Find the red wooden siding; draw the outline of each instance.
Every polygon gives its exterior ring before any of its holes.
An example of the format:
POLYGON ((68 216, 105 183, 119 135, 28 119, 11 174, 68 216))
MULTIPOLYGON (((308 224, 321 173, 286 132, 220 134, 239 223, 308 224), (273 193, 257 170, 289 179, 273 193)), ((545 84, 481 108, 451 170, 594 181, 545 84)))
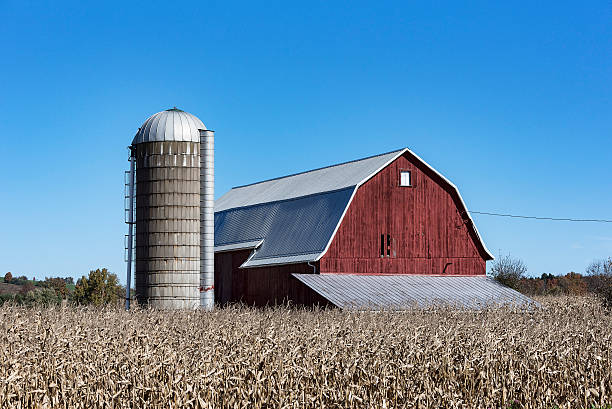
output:
POLYGON ((438 177, 407 152, 388 166, 359 188, 327 252, 320 261, 320 273, 418 274, 442 274, 446 264, 451 263, 446 269, 446 274, 457 275, 486 274, 486 263, 483 252, 475 243, 475 233, 465 223, 451 188, 447 187, 438 177), (381 235, 388 235, 392 237, 392 257, 380 257, 381 235), (413 187, 399 187, 400 170, 410 170, 413 187))
POLYGON ((291 275, 293 273, 312 273, 314 269, 306 264, 295 264, 276 266, 242 269, 238 268, 250 256, 251 250, 241 250, 231 252, 215 253, 215 298, 217 303, 238 302, 243 302, 249 305, 261 306, 279 304, 289 301, 295 304, 314 305, 318 304, 322 306, 329 305, 326 300, 291 275))

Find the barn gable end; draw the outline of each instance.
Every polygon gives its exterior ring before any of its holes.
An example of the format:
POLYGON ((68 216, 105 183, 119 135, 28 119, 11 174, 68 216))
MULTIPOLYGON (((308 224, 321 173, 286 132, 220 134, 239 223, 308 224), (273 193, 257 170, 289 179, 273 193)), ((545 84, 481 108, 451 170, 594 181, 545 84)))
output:
POLYGON ((486 261, 492 258, 482 243, 457 191, 452 184, 407 150, 386 167, 359 186, 337 231, 326 252, 320 260, 320 273, 416 274, 485 275, 486 261), (400 172, 410 172, 411 187, 400 186, 400 172))

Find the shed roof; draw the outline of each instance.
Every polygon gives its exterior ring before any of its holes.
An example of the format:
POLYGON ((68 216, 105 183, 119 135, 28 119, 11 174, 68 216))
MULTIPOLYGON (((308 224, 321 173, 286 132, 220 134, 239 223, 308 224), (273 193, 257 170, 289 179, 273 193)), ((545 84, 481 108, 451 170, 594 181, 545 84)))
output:
POLYGON ((285 264, 314 261, 323 252, 353 194, 353 188, 339 190, 296 198, 235 208, 215 213, 215 251, 219 252, 230 247, 239 247, 246 248, 246 242, 257 244, 252 246, 255 250, 242 267, 252 267, 277 264, 285 264))
POLYGON ((251 256, 241 267, 252 267, 317 261, 325 254, 358 188, 364 183, 404 153, 408 153, 437 176, 441 181, 449 186, 469 220, 477 241, 488 258, 493 258, 481 238, 456 187, 429 165, 407 148, 387 153, 252 184, 235 187, 215 201, 215 252, 235 248, 250 248, 245 243, 257 243, 251 256))
POLYGON ((537 306, 536 302, 516 291, 502 285, 487 276, 427 276, 405 275, 367 275, 345 274, 294 274, 292 275, 336 306, 345 309, 355 309, 359 310, 374 309, 406 310, 415 307, 419 308, 444 305, 472 309, 478 309, 494 305, 506 304, 520 307, 537 306))

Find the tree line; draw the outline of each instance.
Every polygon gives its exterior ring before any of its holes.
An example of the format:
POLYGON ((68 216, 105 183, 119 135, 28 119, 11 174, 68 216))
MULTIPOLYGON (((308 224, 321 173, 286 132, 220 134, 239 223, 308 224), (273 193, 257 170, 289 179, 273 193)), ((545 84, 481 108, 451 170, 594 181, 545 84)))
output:
POLYGON ((600 298, 605 307, 612 309, 612 257, 605 260, 596 260, 590 263, 585 270, 584 274, 570 272, 564 275, 555 275, 548 273, 544 273, 539 277, 526 277, 527 267, 521 259, 508 255, 498 257, 491 265, 490 275, 499 282, 524 294, 532 296, 553 295, 583 295, 592 294, 600 298))
MULTIPOLYGON (((20 286, 20 290, 14 293, 0 294, 0 305, 8 301, 21 305, 53 305, 68 302, 80 305, 93 305, 98 306, 123 302, 125 298, 125 287, 119 284, 118 276, 104 268, 90 271, 88 276, 82 276, 75 285, 72 277, 47 277, 43 280, 30 280, 23 276, 15 277, 9 272, 4 275, 4 283, 20 286)), ((612 309, 612 257, 605 260, 595 260, 586 269, 584 274, 570 272, 562 276, 545 273, 538 277, 527 277, 527 267, 521 259, 508 255, 497 257, 491 265, 489 275, 502 284, 529 296, 554 295, 580 295, 593 294, 600 298, 605 307, 612 309)))
POLYGON ((88 276, 83 276, 74 284, 73 277, 47 277, 43 280, 30 280, 25 276, 14 277, 10 271, 4 275, 4 283, 20 286, 19 291, 0 294, 0 305, 6 302, 10 302, 20 305, 58 305, 62 303, 71 303, 81 305, 97 305, 114 304, 125 299, 125 287, 120 285, 116 274, 110 272, 105 268, 90 271, 88 276))

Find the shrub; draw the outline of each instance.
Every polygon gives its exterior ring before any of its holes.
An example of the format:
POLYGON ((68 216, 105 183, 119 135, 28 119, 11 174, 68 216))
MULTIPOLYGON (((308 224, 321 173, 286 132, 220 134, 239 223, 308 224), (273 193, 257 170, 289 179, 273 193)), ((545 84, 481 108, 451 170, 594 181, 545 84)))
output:
POLYGON ((29 294, 29 296, 24 300, 24 304, 31 306, 36 305, 47 306, 52 305, 56 305, 61 303, 61 297, 57 295, 55 291, 51 289, 44 288, 42 289, 38 289, 29 294))
POLYGON ((21 294, 27 294, 30 292, 34 291, 35 289, 34 285, 30 282, 28 281, 27 280, 25 284, 21 286, 21 288, 19 292, 21 294))
POLYGON ((20 276, 18 277, 13 277, 11 281, 11 284, 19 285, 22 286, 30 282, 27 278, 26 276, 20 276))
MULTIPOLYGON (((17 305, 30 307, 41 306, 46 307, 52 305, 59 305, 61 302, 61 298, 52 289, 32 289, 26 292, 22 291, 16 294, 4 294, 0 295, 0 306, 6 302, 10 302, 17 305)), ((33 285, 29 284, 33 287, 33 285)))
POLYGON ((4 277, 4 282, 6 283, 10 283, 13 277, 12 276, 11 272, 7 272, 4 277))
POLYGON ((601 289, 597 294, 600 299, 603 306, 608 310, 612 310, 612 282, 611 278, 608 278, 608 280, 607 285, 601 288, 601 289))
POLYGON ((527 267, 521 259, 511 257, 509 254, 504 256, 499 256, 499 258, 493 261, 490 272, 491 276, 500 283, 516 290, 519 290, 521 280, 527 271, 527 267))

